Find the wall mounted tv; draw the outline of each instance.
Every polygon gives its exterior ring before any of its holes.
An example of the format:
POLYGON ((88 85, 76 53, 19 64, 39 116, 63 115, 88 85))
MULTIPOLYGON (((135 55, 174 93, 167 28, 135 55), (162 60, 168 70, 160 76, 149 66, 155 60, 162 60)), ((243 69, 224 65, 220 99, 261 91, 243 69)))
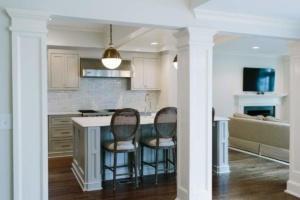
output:
POLYGON ((243 72, 243 91, 247 91, 264 92, 272 92, 274 91, 275 77, 275 69, 271 68, 252 68, 244 67, 243 72))

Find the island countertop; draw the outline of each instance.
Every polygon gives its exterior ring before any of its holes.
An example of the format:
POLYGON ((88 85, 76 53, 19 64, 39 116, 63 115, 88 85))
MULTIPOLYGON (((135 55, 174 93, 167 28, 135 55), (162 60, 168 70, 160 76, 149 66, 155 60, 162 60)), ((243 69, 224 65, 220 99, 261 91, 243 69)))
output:
MULTIPOLYGON (((70 118, 79 125, 83 127, 89 127, 106 126, 110 126, 111 116, 105 116, 101 117, 76 117, 70 118)), ((146 116, 141 116, 140 119, 140 124, 153 124, 154 122, 154 118, 153 116, 149 116, 145 117, 146 116)))
MULTIPOLYGON (((106 126, 110 126, 111 116, 105 116, 101 117, 75 117, 71 118, 72 120, 78 124, 83 127, 89 127, 106 126)), ((154 116, 150 116, 144 117, 146 116, 141 116, 140 119, 140 123, 141 125, 146 124, 153 124, 154 122, 154 116)), ((229 120, 228 118, 220 117, 215 117, 215 121, 225 121, 229 120)))

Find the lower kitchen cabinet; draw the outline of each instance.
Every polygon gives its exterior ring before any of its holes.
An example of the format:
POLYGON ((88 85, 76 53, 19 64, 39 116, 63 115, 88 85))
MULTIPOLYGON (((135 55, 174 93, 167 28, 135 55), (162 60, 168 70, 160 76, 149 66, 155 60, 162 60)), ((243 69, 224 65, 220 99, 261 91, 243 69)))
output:
POLYGON ((48 156, 50 157, 67 156, 71 156, 73 153, 73 129, 72 122, 71 118, 81 116, 79 115, 50 115, 48 118, 48 156))

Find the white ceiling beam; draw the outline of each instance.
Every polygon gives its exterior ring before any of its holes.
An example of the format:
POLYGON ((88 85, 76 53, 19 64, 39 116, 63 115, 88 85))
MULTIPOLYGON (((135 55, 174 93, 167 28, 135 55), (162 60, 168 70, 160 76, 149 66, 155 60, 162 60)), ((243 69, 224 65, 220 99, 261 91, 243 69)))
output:
POLYGON ((138 29, 124 37, 119 39, 117 43, 113 46, 117 49, 127 44, 136 39, 137 39, 142 36, 154 30, 155 29, 145 28, 140 28, 138 29))
POLYGON ((192 10, 200 6, 209 1, 211 0, 190 0, 189 3, 190 10, 192 10))

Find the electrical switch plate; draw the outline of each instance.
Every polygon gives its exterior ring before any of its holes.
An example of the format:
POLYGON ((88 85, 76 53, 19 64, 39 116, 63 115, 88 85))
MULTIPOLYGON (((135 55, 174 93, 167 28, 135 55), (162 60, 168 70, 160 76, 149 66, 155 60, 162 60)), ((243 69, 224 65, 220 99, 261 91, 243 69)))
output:
POLYGON ((12 115, 10 114, 0 114, 0 130, 7 130, 12 129, 12 115))

